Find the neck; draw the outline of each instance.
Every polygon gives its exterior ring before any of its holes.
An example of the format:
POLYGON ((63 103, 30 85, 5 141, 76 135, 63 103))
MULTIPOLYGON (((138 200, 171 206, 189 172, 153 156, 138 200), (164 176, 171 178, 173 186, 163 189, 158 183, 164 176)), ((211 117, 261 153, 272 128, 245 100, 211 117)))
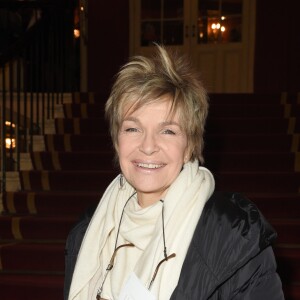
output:
POLYGON ((147 193, 137 192, 137 194, 138 204, 143 208, 150 206, 164 198, 165 194, 166 194, 166 190, 162 192, 152 193, 147 193))

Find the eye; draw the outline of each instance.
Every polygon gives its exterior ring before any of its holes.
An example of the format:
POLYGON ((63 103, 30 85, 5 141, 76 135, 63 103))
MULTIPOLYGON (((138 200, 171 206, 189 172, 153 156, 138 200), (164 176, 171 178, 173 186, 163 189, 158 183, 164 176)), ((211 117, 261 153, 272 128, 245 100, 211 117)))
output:
POLYGON ((174 131, 169 129, 167 129, 163 130, 163 133, 166 134, 175 135, 175 132, 174 131))
POLYGON ((127 128, 123 131, 128 132, 138 132, 138 129, 136 128, 127 128))

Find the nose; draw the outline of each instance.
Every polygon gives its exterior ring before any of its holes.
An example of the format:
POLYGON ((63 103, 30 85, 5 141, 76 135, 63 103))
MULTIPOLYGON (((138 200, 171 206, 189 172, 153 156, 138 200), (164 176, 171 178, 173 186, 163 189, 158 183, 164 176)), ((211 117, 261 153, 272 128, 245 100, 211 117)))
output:
POLYGON ((140 151, 148 156, 154 154, 154 153, 159 151, 159 147, 157 142, 157 138, 154 134, 150 133, 145 133, 141 141, 139 148, 140 151))

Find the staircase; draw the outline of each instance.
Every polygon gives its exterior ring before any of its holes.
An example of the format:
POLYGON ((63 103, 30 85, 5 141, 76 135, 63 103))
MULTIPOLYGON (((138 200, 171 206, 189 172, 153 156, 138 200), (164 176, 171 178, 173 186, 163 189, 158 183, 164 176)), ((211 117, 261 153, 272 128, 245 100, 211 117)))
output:
POLYGON ((63 299, 64 259, 64 251, 65 241, 68 233, 83 211, 98 201, 106 187, 116 174, 112 165, 113 153, 107 127, 103 119, 103 105, 104 99, 98 99, 101 103, 95 103, 92 95, 82 95, 78 104, 78 94, 74 95, 72 101, 56 108, 56 119, 46 121, 46 136, 35 136, 33 150, 28 157, 23 159, 22 169, 19 173, 19 182, 10 184, 10 189, 4 196, 3 203, 6 212, 0 216, 0 300, 28 299, 32 300, 43 299, 56 300, 63 299))
POLYGON ((278 268, 284 287, 286 299, 295 300, 300 299, 300 103, 295 95, 269 95, 237 94, 231 95, 227 94, 212 95, 210 100, 211 106, 207 129, 205 155, 207 167, 213 171, 216 181, 216 189, 242 192, 256 204, 276 230, 278 234, 278 238, 274 248, 278 264, 278 268))
MULTIPOLYGON (((117 173, 112 161, 114 155, 104 116, 103 106, 104 100, 98 94, 73 94, 72 101, 65 101, 63 105, 57 107, 55 119, 46 121, 46 135, 34 137, 33 151, 24 158, 22 169, 18 174, 10 174, 13 182, 3 198, 4 212, 0 217, 0 300, 30 299, 57 300, 63 299, 64 245, 68 232, 84 210, 98 201, 107 185, 117 173)), ((220 94, 211 96, 211 110, 206 132, 206 166, 212 170, 216 179, 217 189, 221 190, 242 192, 255 202, 278 232, 279 237, 275 247, 279 270, 284 286, 286 299, 300 299, 300 128, 300 105, 295 97, 286 97, 279 95, 220 94)))

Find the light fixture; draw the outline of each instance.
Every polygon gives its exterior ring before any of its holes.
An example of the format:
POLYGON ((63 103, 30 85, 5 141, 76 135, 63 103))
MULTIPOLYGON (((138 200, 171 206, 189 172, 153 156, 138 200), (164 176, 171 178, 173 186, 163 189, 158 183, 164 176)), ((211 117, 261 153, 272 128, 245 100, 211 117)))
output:
POLYGON ((16 146, 16 140, 12 135, 14 136, 15 132, 12 132, 12 129, 15 129, 16 125, 13 123, 9 121, 5 121, 5 124, 7 128, 6 131, 7 133, 11 133, 12 134, 7 134, 7 137, 5 139, 5 148, 8 149, 14 149, 16 146))
POLYGON ((75 38, 79 38, 80 36, 80 30, 78 29, 74 29, 74 36, 75 38))
POLYGON ((12 149, 10 148, 14 149, 16 146, 16 142, 15 138, 6 138, 5 141, 5 145, 6 149, 12 149))

